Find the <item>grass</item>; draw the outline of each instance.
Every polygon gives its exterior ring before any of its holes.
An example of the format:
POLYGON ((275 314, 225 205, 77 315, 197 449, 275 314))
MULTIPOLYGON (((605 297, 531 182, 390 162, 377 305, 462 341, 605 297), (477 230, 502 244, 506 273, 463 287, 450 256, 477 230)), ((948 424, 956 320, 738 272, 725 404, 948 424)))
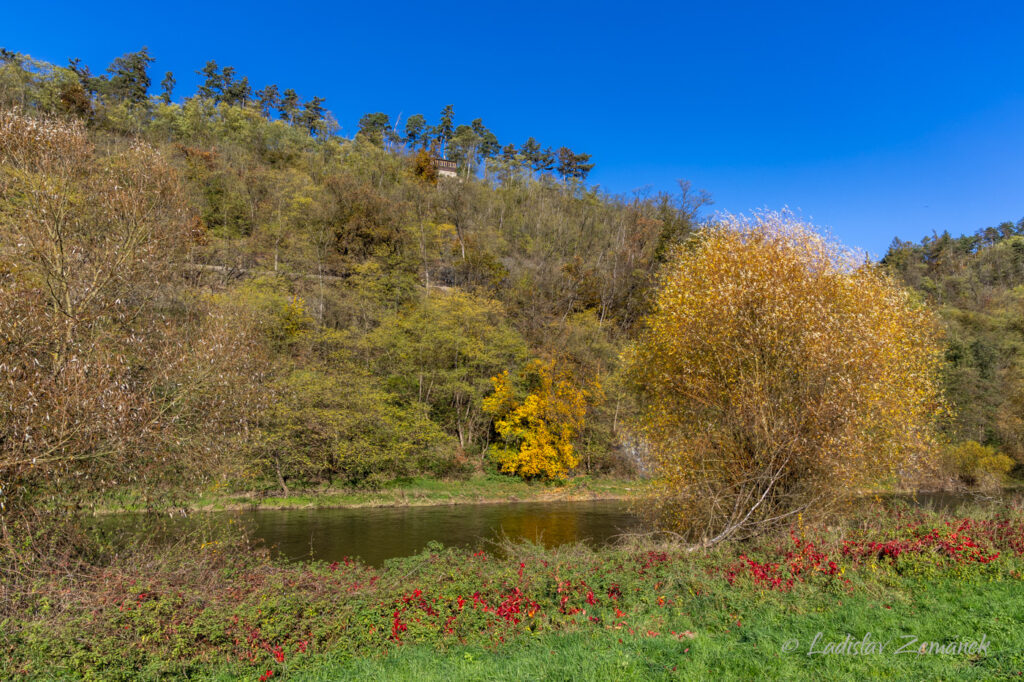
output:
POLYGON ((742 603, 724 603, 712 600, 688 612, 690 617, 676 616, 676 628, 695 622, 715 622, 726 611, 738 617, 741 627, 720 627, 698 632, 695 639, 602 632, 580 632, 531 637, 498 650, 475 646, 440 651, 424 646, 402 648, 383 656, 340 660, 329 657, 311 659, 288 671, 288 680, 511 680, 538 679, 607 680, 721 680, 725 679, 848 680, 878 679, 987 680, 1017 676, 1024 667, 1024 631, 1017 625, 1024 603, 1018 582, 988 581, 964 585, 951 580, 905 585, 896 601, 865 594, 845 596, 840 602, 820 595, 794 600, 756 599, 742 603), (983 634, 990 644, 987 656, 919 654, 917 642, 980 639, 983 634), (821 654, 827 642, 842 642, 848 633, 858 642, 870 632, 872 640, 888 644, 882 653, 863 655, 821 654), (799 642, 791 652, 782 649, 791 639, 799 642), (907 645, 907 653, 894 653, 907 645), (822 637, 811 647, 818 632, 822 637))
MULTIPOLYGON (((494 475, 480 475, 469 479, 449 480, 425 478, 404 479, 378 489, 329 489, 323 488, 297 489, 285 497, 277 491, 235 491, 216 486, 181 502, 181 506, 193 511, 220 511, 244 509, 281 509, 348 508, 387 506, 414 506, 525 501, 535 502, 598 499, 625 499, 643 490, 649 485, 646 481, 626 478, 581 476, 572 478, 562 484, 547 484, 539 482, 527 482, 515 477, 494 475)), ((135 491, 122 491, 97 500, 93 512, 110 513, 124 511, 145 511, 147 501, 135 491)))
POLYGON ((954 513, 917 510, 877 503, 837 526, 819 525, 699 554, 645 540, 599 549, 576 546, 550 549, 528 544, 505 546, 501 557, 431 546, 419 555, 389 561, 380 570, 357 563, 282 563, 251 551, 235 537, 188 539, 169 551, 146 547, 110 554, 107 562, 79 575, 57 570, 34 580, 0 622, 0 679, 296 679, 449 679, 994 679, 1015 677, 1024 670, 1024 630, 1017 625, 1024 606, 1024 519, 1019 500, 954 513), (982 654, 896 653, 907 635, 938 644, 985 638, 989 648, 982 654), (881 654, 845 655, 821 653, 828 642, 861 641, 869 631, 874 642, 889 642, 881 654))

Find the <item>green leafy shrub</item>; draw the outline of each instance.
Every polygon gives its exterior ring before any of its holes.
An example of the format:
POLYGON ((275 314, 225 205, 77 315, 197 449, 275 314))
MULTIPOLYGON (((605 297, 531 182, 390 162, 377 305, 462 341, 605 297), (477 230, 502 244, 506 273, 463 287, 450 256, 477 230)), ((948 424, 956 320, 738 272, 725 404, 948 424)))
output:
POLYGON ((947 447, 946 452, 947 467, 964 483, 968 485, 978 485, 986 482, 993 483, 1001 482, 1014 466, 1014 461, 1008 456, 997 451, 995 447, 982 445, 975 441, 966 441, 947 447))
POLYGON ((273 475, 286 495, 288 479, 334 482, 337 478, 346 484, 376 486, 393 478, 420 475, 445 476, 456 472, 453 441, 417 407, 399 404, 393 396, 377 386, 371 375, 340 360, 322 367, 297 369, 278 380, 274 387, 279 397, 268 410, 254 463, 263 474, 273 475))

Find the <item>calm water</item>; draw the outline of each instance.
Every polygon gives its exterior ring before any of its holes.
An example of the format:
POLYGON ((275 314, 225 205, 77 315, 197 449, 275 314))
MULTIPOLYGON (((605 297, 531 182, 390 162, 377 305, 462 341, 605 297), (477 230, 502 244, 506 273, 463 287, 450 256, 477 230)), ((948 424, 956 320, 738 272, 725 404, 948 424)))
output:
POLYGON ((198 513, 186 518, 176 517, 170 525, 153 525, 153 518, 137 514, 119 514, 95 519, 96 526, 115 537, 143 534, 172 541, 182 532, 194 528, 233 523, 249 529, 252 537, 260 541, 280 556, 298 560, 313 558, 330 562, 357 557, 377 567, 386 559, 417 554, 432 540, 454 547, 495 549, 490 542, 505 538, 538 542, 549 547, 567 543, 584 542, 596 546, 606 543, 615 536, 638 528, 640 521, 628 511, 628 503, 620 501, 585 501, 579 502, 476 504, 390 508, 269 510, 198 513))
POLYGON ((486 547, 486 541, 506 537, 540 542, 548 546, 584 541, 594 544, 606 543, 612 536, 637 528, 637 519, 628 512, 626 503, 615 501, 487 504, 396 508, 296 510, 268 510, 238 513, 234 517, 250 524, 255 536, 284 556, 295 559, 315 558, 327 561, 341 560, 345 557, 357 557, 376 566, 388 558, 406 556, 420 552, 429 541, 438 541, 448 546, 486 547))
MULTIPOLYGON (((270 510, 196 514, 181 523, 233 521, 251 529, 253 535, 279 555, 298 560, 311 558, 332 561, 358 557, 372 565, 379 565, 386 559, 416 554, 433 540, 448 546, 493 548, 487 543, 504 537, 538 542, 550 546, 582 541, 594 545, 604 544, 618 534, 639 529, 639 520, 628 511, 628 503, 620 501, 586 501, 582 502, 478 504, 393 508, 270 510)), ((911 505, 951 509, 966 503, 983 502, 1003 495, 975 495, 959 493, 923 493, 916 495, 887 496, 911 505)), ((116 534, 134 530, 144 532, 136 515, 126 514, 106 517, 98 521, 116 534)))

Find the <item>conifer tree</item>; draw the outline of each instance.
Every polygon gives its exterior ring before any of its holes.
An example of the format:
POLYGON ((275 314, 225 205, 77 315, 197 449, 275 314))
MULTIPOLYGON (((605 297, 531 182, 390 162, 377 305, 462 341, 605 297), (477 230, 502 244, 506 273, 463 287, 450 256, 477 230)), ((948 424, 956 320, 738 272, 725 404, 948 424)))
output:
POLYGON ((155 60, 148 54, 148 48, 144 47, 140 51, 123 55, 115 59, 107 69, 110 76, 110 94, 119 100, 135 104, 145 102, 150 84, 150 79, 147 72, 149 64, 155 60))
POLYGON ((171 104, 173 94, 173 90, 176 84, 176 82, 171 71, 167 71, 161 83, 162 91, 160 98, 163 103, 168 105, 171 104))

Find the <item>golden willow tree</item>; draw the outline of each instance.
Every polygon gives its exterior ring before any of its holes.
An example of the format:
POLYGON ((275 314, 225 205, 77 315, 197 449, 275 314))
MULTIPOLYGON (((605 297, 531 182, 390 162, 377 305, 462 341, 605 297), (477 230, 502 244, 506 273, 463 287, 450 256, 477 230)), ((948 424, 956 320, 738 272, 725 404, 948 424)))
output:
POLYGON ((929 463, 935 450, 932 426, 943 405, 935 377, 941 360, 938 327, 934 316, 874 265, 787 214, 763 213, 752 219, 729 218, 706 228, 679 249, 666 266, 656 304, 643 332, 626 357, 641 404, 640 425, 659 484, 651 508, 658 526, 709 546, 731 537, 745 537, 802 514, 817 513, 877 482, 899 480, 929 463))

